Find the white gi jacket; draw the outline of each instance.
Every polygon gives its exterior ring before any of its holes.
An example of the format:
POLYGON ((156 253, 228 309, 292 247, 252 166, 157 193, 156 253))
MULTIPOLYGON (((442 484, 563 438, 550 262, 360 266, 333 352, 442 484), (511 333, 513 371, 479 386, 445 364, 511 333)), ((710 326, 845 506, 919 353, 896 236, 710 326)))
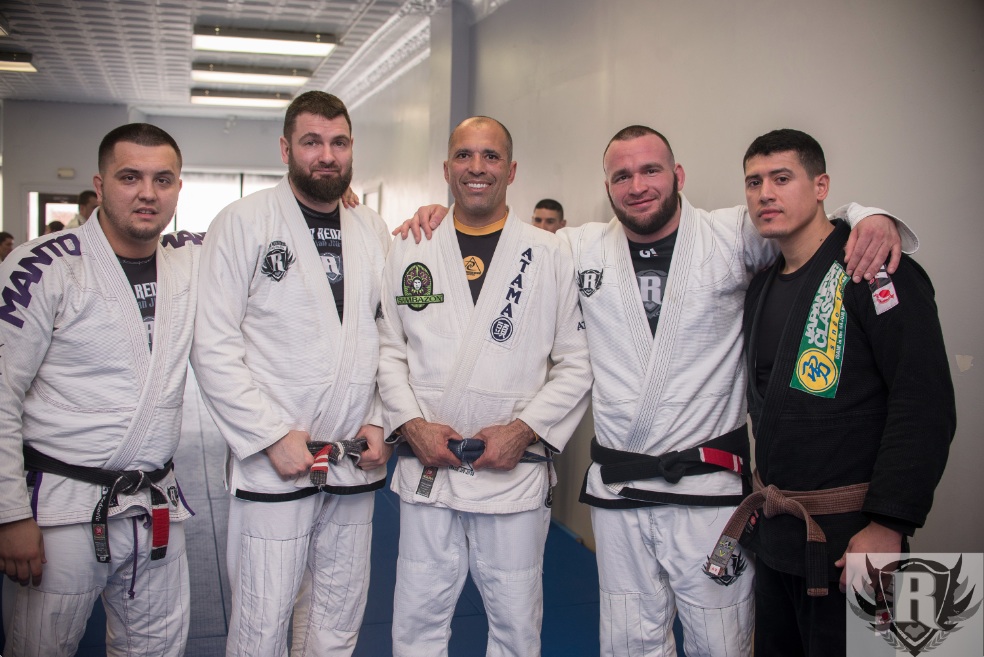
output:
MULTIPOLYGON (((233 492, 285 493, 311 485, 306 476, 285 483, 262 451, 292 430, 309 431, 312 441, 333 441, 354 438, 363 424, 382 424, 375 386, 379 347, 375 316, 379 302, 379 281, 390 239, 383 220, 369 208, 341 209, 342 255, 344 266, 344 323, 340 322, 331 288, 306 222, 285 176, 275 188, 260 191, 233 203, 220 212, 210 226, 203 246, 202 281, 192 362, 209 412, 232 451, 228 485, 233 492)), ((385 466, 366 473, 347 459, 329 468, 326 490, 333 493, 358 493, 384 486, 385 466)))
MULTIPOLYGON (((591 375, 569 250, 557 237, 522 222, 510 212, 489 266, 477 304, 473 304, 453 221, 443 223, 428 242, 395 241, 383 277, 383 318, 381 322, 380 391, 386 412, 386 429, 393 429, 416 417, 450 426, 466 439, 487 426, 507 424, 519 417, 558 452, 565 446, 585 410, 591 375), (430 270, 421 290, 435 299, 416 311, 408 302, 414 287, 412 271, 415 262, 430 270)), ((542 507, 551 484, 550 469, 541 464, 521 463, 509 471, 439 469, 427 495, 417 493, 424 467, 413 457, 400 457, 391 486, 405 502, 441 506, 467 512, 508 514, 542 507)), ((542 453, 542 445, 529 448, 542 453)))
MULTIPOLYGON (((40 237, 17 248, 0 266, 1 304, 0 314, 0 523, 32 516, 32 494, 41 527, 91 521, 102 487, 45 473, 34 490, 26 488, 22 450, 23 443, 68 464, 116 470, 160 470, 174 454, 180 437, 182 403, 195 313, 200 236, 185 232, 164 236, 156 254, 157 292, 152 353, 133 291, 98 221, 90 220, 80 228, 40 237)), ((180 501, 173 471, 157 485, 168 494, 171 521, 181 521, 191 515, 180 501)), ((119 505, 110 508, 110 517, 134 507, 152 508, 149 488, 131 496, 119 496, 119 505)))
MULTIPOLYGON (((655 338, 649 328, 624 231, 617 217, 606 224, 592 223, 558 232, 571 246, 579 278, 591 271, 586 280, 597 282, 593 289, 582 282, 581 300, 594 375, 593 412, 597 441, 604 447, 653 455, 691 448, 746 424, 745 373, 741 321, 745 292, 753 275, 773 262, 779 250, 773 241, 761 239, 744 205, 711 212, 694 208, 681 194, 681 217, 655 338)), ((599 465, 593 462, 588 471, 584 497, 590 504, 604 506, 606 501, 619 501, 618 491, 623 487, 687 495, 738 495, 742 493, 740 477, 725 471, 683 478, 673 485, 660 478, 606 485, 602 482, 599 465)), ((853 203, 838 209, 833 216, 849 220, 852 226, 871 214, 887 214, 877 208, 864 208, 853 203)), ((918 241, 900 222, 904 248, 916 248, 918 241)))

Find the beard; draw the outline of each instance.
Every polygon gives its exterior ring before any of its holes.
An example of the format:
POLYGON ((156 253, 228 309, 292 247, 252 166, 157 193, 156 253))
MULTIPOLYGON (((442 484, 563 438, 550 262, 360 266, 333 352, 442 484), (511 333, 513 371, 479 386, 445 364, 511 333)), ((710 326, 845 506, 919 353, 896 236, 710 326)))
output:
POLYGON ((657 209, 640 219, 631 218, 625 211, 617 207, 609 194, 610 203, 615 214, 621 223, 634 233, 638 235, 648 236, 656 233, 666 226, 673 217, 679 207, 678 182, 674 175, 672 192, 661 201, 657 209))
POLYGON ((290 180, 298 190, 313 200, 323 203, 331 203, 339 200, 349 187, 352 179, 353 173, 351 165, 346 170, 332 169, 327 170, 340 171, 338 176, 324 177, 316 177, 300 167, 291 154, 288 159, 288 175, 290 180))

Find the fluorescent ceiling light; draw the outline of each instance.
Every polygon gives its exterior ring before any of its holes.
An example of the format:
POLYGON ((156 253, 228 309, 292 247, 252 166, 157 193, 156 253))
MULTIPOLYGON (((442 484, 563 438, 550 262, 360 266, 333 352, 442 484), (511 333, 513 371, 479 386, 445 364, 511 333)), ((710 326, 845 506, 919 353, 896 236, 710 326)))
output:
POLYGON ((291 102, 292 98, 291 94, 271 93, 261 93, 222 91, 206 89, 192 89, 191 94, 191 103, 195 104, 219 106, 232 106, 262 108, 284 108, 291 102))
POLYGON ((31 73, 38 71, 32 64, 32 56, 30 53, 8 52, 0 52, 0 71, 19 72, 27 72, 31 73))
POLYGON ((194 50, 202 50, 245 53, 326 57, 335 46, 333 34, 310 34, 306 33, 209 27, 195 27, 192 44, 194 50))
POLYGON ((195 63, 192 67, 191 77, 193 81, 206 83, 279 86, 289 86, 296 87, 303 86, 311 76, 311 72, 306 70, 290 69, 263 68, 195 63))

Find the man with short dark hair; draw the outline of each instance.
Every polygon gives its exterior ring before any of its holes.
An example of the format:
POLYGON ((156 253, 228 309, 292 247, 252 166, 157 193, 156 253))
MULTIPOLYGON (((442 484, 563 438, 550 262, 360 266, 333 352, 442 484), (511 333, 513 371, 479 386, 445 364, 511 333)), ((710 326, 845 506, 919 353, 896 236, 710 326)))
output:
POLYGON ((89 219, 93 212, 98 206, 98 198, 96 192, 92 190, 85 190, 79 194, 78 201, 78 212, 65 226, 65 228, 75 228, 81 226, 89 219))
POLYGON ((380 278, 389 241, 385 225, 377 214, 363 206, 349 210, 339 203, 352 178, 353 139, 348 111, 340 98, 313 90, 296 97, 287 110, 279 149, 289 172, 275 188, 257 192, 225 207, 211 223, 203 250, 202 277, 210 283, 201 292, 192 360, 206 404, 230 450, 229 486, 233 496, 230 506, 227 559, 233 599, 226 654, 284 655, 292 615, 292 655, 350 655, 354 649, 366 604, 374 496, 370 493, 384 486, 389 447, 383 444, 381 411, 375 384, 379 349, 376 319, 380 301, 380 278))
POLYGON ((455 201, 450 221, 428 243, 396 242, 387 261, 383 282, 379 384, 388 426, 397 428, 411 452, 401 452, 391 488, 400 495, 400 545, 393 619, 393 654, 397 657, 431 657, 447 654, 452 614, 469 570, 482 596, 489 622, 488 655, 539 655, 542 614, 542 565, 553 473, 547 458, 564 447, 585 410, 591 378, 569 251, 559 239, 520 220, 507 206, 506 193, 515 176, 511 137, 502 123, 488 117, 473 117, 460 123, 451 134, 444 173, 455 201))
POLYGON ((127 124, 108 133, 100 145, 99 172, 93 179, 102 206, 95 219, 76 230, 38 238, 19 247, 0 266, 4 304, 0 309, 0 569, 12 580, 4 583, 5 656, 74 656, 96 598, 101 596, 107 615, 107 650, 111 654, 183 655, 188 637, 189 579, 182 521, 191 516, 180 495, 171 460, 180 438, 181 407, 195 315, 198 248, 180 248, 202 240, 189 232, 160 238, 174 214, 181 185, 181 155, 176 143, 164 130, 148 124, 127 124))
POLYGON ((743 530, 750 514, 762 505, 761 492, 746 501, 727 535, 732 543, 743 537, 757 556, 755 653, 765 655, 842 655, 845 651, 845 576, 847 553, 901 553, 913 532, 924 523, 945 465, 956 422, 954 393, 931 283, 923 268, 905 256, 892 276, 882 270, 870 285, 849 285, 842 251, 850 230, 841 220, 831 222, 823 209, 830 183, 821 146, 801 131, 782 129, 760 136, 750 145, 744 157, 745 189, 751 219, 761 236, 775 240, 782 252, 775 264, 752 279, 744 305, 744 330, 748 383, 748 406, 756 442, 756 489, 770 488, 770 501, 778 510, 781 497, 803 504, 821 532, 818 542, 803 519, 780 513, 756 519, 750 538, 743 530))
POLYGON ((532 224, 536 227, 555 233, 561 228, 566 227, 566 222, 562 205, 558 201, 551 199, 543 199, 536 204, 532 219, 532 224))

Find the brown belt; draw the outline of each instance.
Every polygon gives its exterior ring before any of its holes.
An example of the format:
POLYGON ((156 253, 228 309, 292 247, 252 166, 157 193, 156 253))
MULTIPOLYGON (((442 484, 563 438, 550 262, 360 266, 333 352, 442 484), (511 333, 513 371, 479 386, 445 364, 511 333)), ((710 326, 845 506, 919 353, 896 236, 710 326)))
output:
POLYGON ((766 519, 779 515, 792 515, 803 520, 807 527, 806 568, 807 595, 816 597, 828 595, 827 572, 826 535, 811 516, 856 512, 861 511, 868 488, 867 483, 815 491, 791 491, 781 490, 772 485, 764 486, 757 470, 753 473, 753 492, 738 507, 727 524, 708 560, 704 570, 714 580, 724 574, 746 525, 754 513, 761 509, 766 519))

